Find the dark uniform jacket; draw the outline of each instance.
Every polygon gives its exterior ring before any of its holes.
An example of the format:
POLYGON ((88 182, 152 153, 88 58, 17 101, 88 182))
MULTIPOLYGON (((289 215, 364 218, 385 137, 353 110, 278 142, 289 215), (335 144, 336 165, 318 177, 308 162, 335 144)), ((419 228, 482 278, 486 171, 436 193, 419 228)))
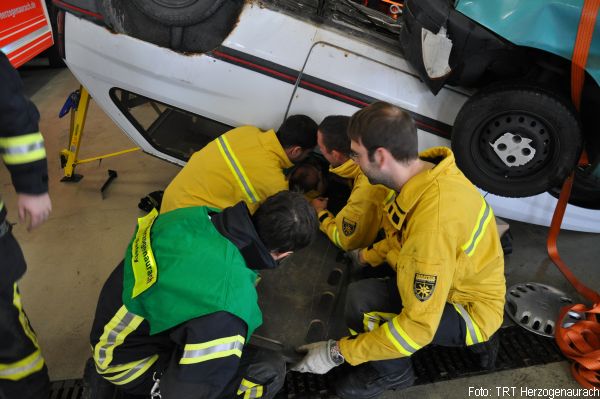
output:
MULTIPOLYGON (((46 156, 43 138, 38 128, 39 114, 34 104, 26 98, 23 92, 23 85, 18 74, 4 54, 0 51, 0 157, 10 172, 12 179, 12 183, 17 193, 32 194, 45 194, 48 190, 48 180, 46 156)), ((2 266, 2 283, 13 283, 24 274, 26 265, 22 262, 2 266)), ((7 212, 0 196, 0 224, 5 221, 7 212)))

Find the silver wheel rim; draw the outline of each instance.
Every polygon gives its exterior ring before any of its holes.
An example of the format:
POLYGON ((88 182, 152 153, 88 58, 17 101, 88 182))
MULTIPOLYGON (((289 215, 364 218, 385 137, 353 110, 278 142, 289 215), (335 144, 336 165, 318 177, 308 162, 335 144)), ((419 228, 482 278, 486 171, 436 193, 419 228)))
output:
POLYGON ((553 337, 555 330, 555 324, 559 316, 560 309, 566 305, 573 304, 573 300, 563 292, 551 286, 533 282, 514 284, 507 289, 505 309, 510 318, 518 325, 534 333, 548 337, 553 337))

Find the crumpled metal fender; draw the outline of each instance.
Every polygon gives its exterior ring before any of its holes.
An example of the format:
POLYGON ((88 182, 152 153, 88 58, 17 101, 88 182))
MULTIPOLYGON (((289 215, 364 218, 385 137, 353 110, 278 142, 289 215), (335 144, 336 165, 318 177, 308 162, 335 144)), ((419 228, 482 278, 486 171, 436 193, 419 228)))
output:
MULTIPOLYGON (((583 4, 583 0, 507 0, 500 1, 479 0, 457 0, 455 7, 457 11, 505 39, 516 45, 540 49, 569 60, 571 59, 583 4)), ((596 21, 594 34, 590 49, 586 71, 591 75, 598 85, 600 85, 600 17, 596 21)))

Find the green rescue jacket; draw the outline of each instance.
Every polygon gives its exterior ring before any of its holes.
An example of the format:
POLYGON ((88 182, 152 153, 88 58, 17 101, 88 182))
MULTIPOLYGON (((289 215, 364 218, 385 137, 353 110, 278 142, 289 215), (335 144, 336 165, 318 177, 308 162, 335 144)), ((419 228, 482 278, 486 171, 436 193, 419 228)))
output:
POLYGON ((191 207, 178 209, 158 216, 155 210, 143 218, 138 219, 138 227, 125 255, 125 261, 122 300, 128 310, 148 320, 151 334, 159 333, 191 319, 220 311, 226 311, 245 321, 248 327, 247 338, 262 324, 262 314, 258 305, 255 287, 257 273, 248 267, 240 251, 232 242, 219 233, 211 221, 210 215, 220 211, 205 207, 191 207))

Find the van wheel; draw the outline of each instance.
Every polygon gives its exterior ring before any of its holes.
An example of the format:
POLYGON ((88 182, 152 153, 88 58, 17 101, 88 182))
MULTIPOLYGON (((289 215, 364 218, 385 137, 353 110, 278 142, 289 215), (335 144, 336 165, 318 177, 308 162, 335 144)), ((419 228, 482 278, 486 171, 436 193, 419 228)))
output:
MULTIPOLYGON (((577 166, 575 170, 575 177, 569 201, 570 204, 589 209, 600 210, 600 178, 597 177, 590 173, 592 166, 584 167, 577 166)), ((550 194, 557 198, 559 197, 562 188, 562 184, 549 190, 550 194)))
POLYGON ((582 148, 582 139, 581 130, 576 113, 569 102, 555 94, 533 86, 519 85, 500 85, 496 84, 481 90, 467 101, 458 114, 453 128, 452 139, 452 147, 458 166, 473 183, 482 189, 498 195, 510 197, 526 197, 542 193, 561 184, 576 164, 582 148))
POLYGON ((198 23, 213 15, 223 4, 226 0, 132 0, 135 7, 147 16, 167 26, 186 26, 198 23))
POLYGON ((123 33, 147 42, 160 46, 187 53, 203 53, 213 50, 218 47, 233 30, 239 21, 239 17, 246 1, 244 0, 102 0, 97 0, 98 9, 104 18, 104 24, 118 33, 123 33))
POLYGON ((58 8, 49 1, 46 1, 47 9, 49 16, 53 34, 54 45, 47 50, 48 61, 51 68, 61 68, 66 66, 63 59, 60 55, 59 48, 59 43, 60 39, 58 36, 58 14, 59 16, 58 8))

